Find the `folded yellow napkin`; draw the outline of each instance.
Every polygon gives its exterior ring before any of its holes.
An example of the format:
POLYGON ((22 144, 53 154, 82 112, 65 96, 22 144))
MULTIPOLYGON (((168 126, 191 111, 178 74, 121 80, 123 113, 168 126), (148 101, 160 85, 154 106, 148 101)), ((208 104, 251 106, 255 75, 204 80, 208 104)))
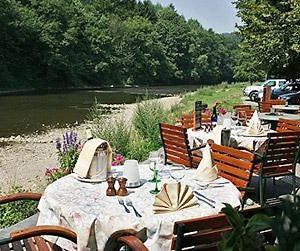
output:
POLYGON ((216 166, 213 165, 213 162, 209 145, 207 143, 206 147, 201 150, 202 152, 202 160, 201 160, 195 173, 195 179, 201 181, 209 182, 214 180, 218 178, 218 171, 216 167, 216 166))
POLYGON ((190 207, 198 205, 196 199, 193 194, 192 190, 186 185, 182 185, 181 183, 171 183, 167 184, 164 184, 162 189, 159 194, 156 195, 155 200, 153 207, 154 213, 164 213, 181 210, 190 207))
POLYGON ((112 152, 111 148, 108 142, 104 140, 98 138, 94 138, 87 141, 84 145, 81 151, 73 171, 75 173, 81 178, 100 179, 98 178, 104 179, 106 178, 107 172, 111 170, 112 152))
POLYGON ((252 116, 249 122, 249 125, 246 130, 244 134, 247 135, 251 136, 252 135, 258 135, 265 134, 265 132, 261 124, 261 120, 259 118, 258 113, 259 112, 255 111, 252 116))

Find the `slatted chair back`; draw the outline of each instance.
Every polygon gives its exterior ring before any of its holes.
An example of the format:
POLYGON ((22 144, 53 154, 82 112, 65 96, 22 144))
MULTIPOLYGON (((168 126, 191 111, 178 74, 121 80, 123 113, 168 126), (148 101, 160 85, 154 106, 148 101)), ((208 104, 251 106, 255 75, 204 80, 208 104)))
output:
POLYGON ((248 152, 239 150, 229 147, 225 146, 221 146, 214 143, 211 144, 212 156, 214 162, 217 166, 218 170, 218 175, 223 177, 231 181, 241 192, 242 198, 245 196, 246 190, 249 186, 253 171, 254 167, 255 154, 248 152))
POLYGON ((281 99, 269 99, 271 100, 263 101, 258 103, 259 105, 259 111, 262 112, 270 112, 270 110, 273 104, 274 105, 285 105, 286 101, 285 101, 281 99))
POLYGON ((245 110, 246 109, 251 110, 251 105, 241 104, 237 104, 239 105, 234 105, 233 108, 234 110, 238 109, 242 109, 245 110))
POLYGON ((182 114, 181 121, 182 127, 187 128, 194 128, 194 114, 184 114, 183 116, 182 114))
MULTIPOLYGON (((21 230, 17 230, 10 233, 10 237, 6 238, 0 239, 0 250, 8 250, 12 251, 14 250, 18 251, 22 250, 31 251, 50 251, 54 250, 59 251, 63 249, 53 243, 49 242, 42 237, 44 235, 49 235, 66 238, 74 243, 77 243, 77 238, 76 233, 68 229, 58 226, 36 226, 21 230)), ((39 201, 42 195, 38 193, 30 193, 19 193, 1 196, 0 197, 0 205, 5 203, 16 202, 20 200, 30 200, 39 201)))
POLYGON ((42 237, 44 235, 50 235, 67 239, 71 241, 75 244, 77 243, 77 238, 76 234, 72 231, 62 227, 58 226, 48 226, 44 225, 40 226, 31 227, 27 229, 14 231, 10 233, 10 238, 0 240, 0 250, 18 251, 22 250, 29 251, 63 251, 64 249, 53 243, 49 242, 42 237))
POLYGON ((287 175, 291 174, 295 172, 295 166, 297 162, 299 151, 300 136, 300 132, 298 131, 296 132, 288 132, 270 133, 266 136, 268 137, 267 144, 263 158, 262 166, 260 172, 264 177, 273 177, 287 175))
POLYGON ((300 121, 288 119, 284 119, 280 118, 277 124, 276 132, 287 132, 300 131, 300 121))
MULTIPOLYGON (((219 242, 221 241, 224 234, 232 231, 232 227, 229 222, 225 214, 221 213, 215 215, 187 220, 179 221, 175 222, 173 232, 173 237, 172 241, 171 250, 194 250, 217 251, 219 242)), ((274 215, 275 211, 279 209, 272 207, 268 208, 260 208, 248 209, 240 212, 244 217, 249 218, 258 213, 264 213, 274 215)), ((270 233, 271 229, 266 228, 263 233, 270 233)), ((267 238, 266 241, 270 241, 267 238)))
POLYGON ((170 163, 181 164, 187 167, 193 167, 192 157, 192 153, 191 153, 187 136, 187 129, 182 127, 176 126, 171 125, 163 123, 160 123, 160 132, 163 145, 165 154, 165 163, 170 163))
MULTIPOLYGON (((182 115, 181 120, 182 127, 187 128, 191 128, 195 129, 195 114, 193 113, 191 114, 186 114, 182 115)), ((201 127, 204 126, 211 126, 211 118, 210 114, 203 112, 201 115, 201 127)))

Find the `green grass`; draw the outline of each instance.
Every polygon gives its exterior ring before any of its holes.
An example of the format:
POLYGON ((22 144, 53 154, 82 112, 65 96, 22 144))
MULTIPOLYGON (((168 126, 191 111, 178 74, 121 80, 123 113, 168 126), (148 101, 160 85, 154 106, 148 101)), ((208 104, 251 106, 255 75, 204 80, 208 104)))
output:
MULTIPOLYGON (((0 228, 3 228, 8 227, 17 223, 25 219, 38 212, 37 208, 38 202, 36 201, 22 200, 24 201, 19 201, 7 203, 0 205, 0 228)), ((24 191, 21 187, 17 186, 13 186, 8 193, 9 194, 17 193, 20 192, 24 192, 24 191)), ((2 195, 1 191, 0 194, 2 195)))
POLYGON ((194 102, 200 100, 204 102, 202 103, 208 104, 209 109, 215 104, 213 103, 219 102, 221 107, 223 107, 228 110, 232 110, 232 106, 236 104, 240 104, 242 101, 243 93, 243 89, 246 87, 247 83, 238 83, 236 84, 221 84, 214 86, 209 86, 201 88, 194 92, 183 95, 180 103, 172 108, 171 112, 174 117, 180 118, 182 114, 187 113, 192 113, 194 109, 194 102))

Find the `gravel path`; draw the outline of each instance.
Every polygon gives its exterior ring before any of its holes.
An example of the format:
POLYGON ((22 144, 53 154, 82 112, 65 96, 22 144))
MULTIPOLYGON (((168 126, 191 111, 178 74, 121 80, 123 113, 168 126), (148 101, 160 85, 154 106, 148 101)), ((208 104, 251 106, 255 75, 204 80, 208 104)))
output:
MULTIPOLYGON (((85 133, 86 125, 84 124, 78 126, 58 129, 54 129, 42 134, 34 134, 27 136, 20 136, 4 138, 0 138, 0 191, 5 192, 13 185, 18 185, 23 187, 28 190, 35 191, 42 191, 47 183, 44 174, 46 168, 56 166, 57 164, 56 155, 56 151, 54 143, 56 138, 61 137, 67 131, 73 130, 77 132, 83 142, 86 138, 85 133)), ((167 109, 180 102, 180 97, 168 97, 159 99, 162 105, 167 109)), ((132 118, 136 104, 130 104, 125 106, 120 113, 128 120, 132 118)))

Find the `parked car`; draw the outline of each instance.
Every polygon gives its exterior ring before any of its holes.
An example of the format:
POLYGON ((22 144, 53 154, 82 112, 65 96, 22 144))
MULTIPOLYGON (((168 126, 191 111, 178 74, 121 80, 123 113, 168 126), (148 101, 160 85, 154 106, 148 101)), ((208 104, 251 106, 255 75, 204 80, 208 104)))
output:
POLYGON ((247 86, 244 90, 244 95, 250 98, 250 100, 254 101, 258 101, 258 94, 263 92, 263 88, 267 86, 269 86, 273 89, 278 88, 285 84, 287 80, 283 79, 270 79, 268 80, 267 80, 260 85, 247 86))
POLYGON ((278 97, 284 100, 287 101, 288 104, 293 105, 300 105, 300 91, 292 93, 290 93, 281 95, 278 97))
POLYGON ((282 95, 293 93, 296 93, 300 91, 300 83, 296 82, 291 82, 293 83, 288 83, 284 85, 279 88, 273 90, 272 93, 272 98, 276 99, 277 98, 282 95))

